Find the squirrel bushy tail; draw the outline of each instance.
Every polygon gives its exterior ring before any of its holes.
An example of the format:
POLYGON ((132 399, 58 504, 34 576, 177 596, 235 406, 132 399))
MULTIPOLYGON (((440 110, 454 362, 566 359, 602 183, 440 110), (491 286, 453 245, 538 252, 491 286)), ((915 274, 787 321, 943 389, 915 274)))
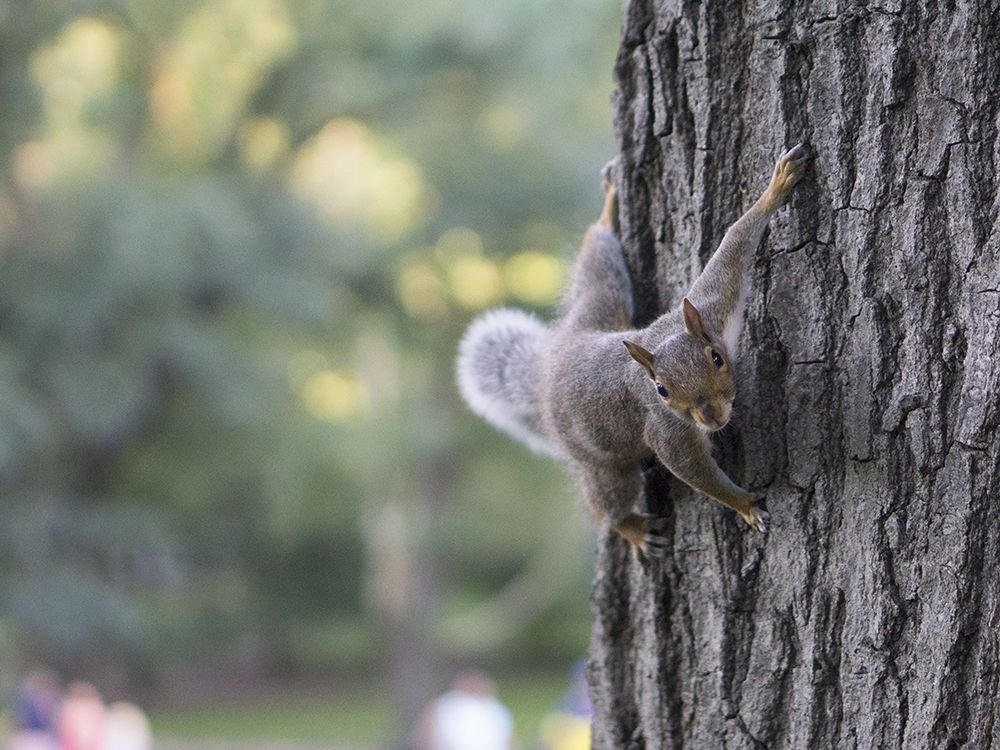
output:
POLYGON ((503 308, 484 313, 470 325, 460 344, 457 366, 457 379, 460 392, 473 411, 535 452, 550 456, 560 455, 543 435, 537 389, 539 378, 539 363, 550 331, 538 318, 516 309, 503 308))

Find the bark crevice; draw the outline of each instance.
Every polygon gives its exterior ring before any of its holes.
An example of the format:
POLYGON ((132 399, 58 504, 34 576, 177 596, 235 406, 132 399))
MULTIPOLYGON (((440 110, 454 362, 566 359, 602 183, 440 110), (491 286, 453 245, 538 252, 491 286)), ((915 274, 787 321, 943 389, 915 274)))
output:
POLYGON ((620 231, 636 290, 636 324, 645 324, 680 299, 731 223, 764 185, 777 152, 802 138, 810 142, 816 158, 788 208, 776 217, 757 257, 738 370, 739 392, 732 426, 718 440, 720 463, 738 482, 767 494, 773 529, 765 539, 655 466, 647 467, 640 505, 671 518, 673 544, 665 560, 641 564, 612 535, 602 539, 593 599, 595 622, 591 653, 595 748, 927 748, 1000 746, 995 696, 1000 685, 1000 579, 991 573, 1000 553, 1000 446, 995 434, 1000 422, 1000 179, 1000 36, 989 31, 997 6, 985 1, 948 8, 895 1, 831 12, 814 5, 768 2, 669 3, 629 2, 617 66, 616 125, 620 146, 620 231))

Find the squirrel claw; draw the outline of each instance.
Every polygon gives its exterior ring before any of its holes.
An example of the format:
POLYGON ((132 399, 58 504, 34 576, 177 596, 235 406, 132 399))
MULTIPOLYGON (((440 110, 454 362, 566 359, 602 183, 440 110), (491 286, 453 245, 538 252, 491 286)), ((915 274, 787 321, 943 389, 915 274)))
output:
POLYGON ((641 548, 648 557, 659 558, 665 557, 669 549, 667 540, 663 537, 651 535, 647 534, 641 548))
POLYGON ((669 547, 669 540, 668 536, 669 526, 667 519, 659 516, 649 515, 643 515, 644 532, 641 546, 644 552, 650 557, 661 558, 667 554, 669 547))
POLYGON ((650 557, 662 557, 666 555, 670 545, 670 526, 667 519, 659 516, 641 513, 632 513, 615 526, 616 530, 634 547, 641 556, 650 557))
POLYGON ((809 158, 807 151, 807 147, 805 143, 800 142, 795 146, 787 151, 782 157, 787 159, 796 161, 809 158))
POLYGON ((762 533, 767 533, 770 522, 770 515, 765 506, 762 499, 752 505, 746 515, 743 516, 745 521, 753 528, 762 533))
POLYGON ((646 531, 658 535, 663 535, 667 530, 668 526, 667 519, 661 516, 647 515, 643 517, 643 519, 646 531))
POLYGON ((767 533, 769 529, 770 515, 765 511, 759 511, 754 526, 756 530, 762 533, 767 533))
POLYGON ((782 203, 792 189, 801 179, 804 174, 806 165, 810 158, 807 147, 804 143, 800 143, 786 151, 779 157, 775 165, 771 183, 765 194, 766 202, 770 210, 773 210, 782 203))

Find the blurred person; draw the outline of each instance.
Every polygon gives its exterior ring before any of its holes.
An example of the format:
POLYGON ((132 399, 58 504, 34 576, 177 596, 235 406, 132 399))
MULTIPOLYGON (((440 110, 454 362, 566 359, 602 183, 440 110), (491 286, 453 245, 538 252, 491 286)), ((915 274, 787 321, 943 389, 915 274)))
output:
POLYGON ((29 672, 23 679, 14 697, 11 707, 12 732, 7 744, 8 750, 56 750, 56 719, 62 697, 60 681, 57 676, 48 669, 36 669, 29 672))
POLYGON ((570 674, 569 688, 557 707, 544 717, 540 730, 540 750, 588 750, 591 746, 591 728, 592 710, 586 678, 585 663, 581 661, 573 665, 570 674))
POLYGON ((513 720, 509 711, 496 697, 493 682, 486 674, 476 671, 466 671, 457 676, 450 690, 435 700, 425 711, 419 723, 414 745, 415 750, 513 750, 513 720))
POLYGON ((104 724, 101 750, 152 750, 152 734, 149 721, 143 711, 136 705, 126 702, 117 702, 110 705, 104 715, 104 724))
POLYGON ((83 682, 74 682, 69 686, 59 714, 58 723, 59 750, 102 750, 105 715, 105 707, 96 689, 90 684, 83 682))

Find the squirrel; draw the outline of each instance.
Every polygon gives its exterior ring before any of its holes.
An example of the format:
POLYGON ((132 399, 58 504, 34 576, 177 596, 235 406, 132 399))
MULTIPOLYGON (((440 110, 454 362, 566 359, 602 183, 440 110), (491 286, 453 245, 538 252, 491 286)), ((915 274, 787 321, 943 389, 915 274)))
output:
POLYGON ((756 202, 727 231, 723 240, 678 307, 663 314, 644 328, 634 329, 631 281, 614 223, 617 212, 617 192, 609 173, 605 174, 605 203, 599 220, 585 232, 559 317, 549 326, 524 311, 498 308, 474 319, 460 343, 457 365, 458 388, 472 410, 533 450, 565 461, 581 486, 587 504, 598 520, 605 518, 630 543, 647 554, 664 555, 667 549, 665 519, 635 511, 632 506, 641 486, 640 464, 652 453, 681 481, 734 510, 754 529, 765 533, 770 519, 762 499, 734 483, 715 462, 708 435, 728 424, 736 392, 734 366, 750 283, 750 264, 769 220, 801 178, 809 157, 804 144, 798 144, 778 157, 769 185, 756 202))

